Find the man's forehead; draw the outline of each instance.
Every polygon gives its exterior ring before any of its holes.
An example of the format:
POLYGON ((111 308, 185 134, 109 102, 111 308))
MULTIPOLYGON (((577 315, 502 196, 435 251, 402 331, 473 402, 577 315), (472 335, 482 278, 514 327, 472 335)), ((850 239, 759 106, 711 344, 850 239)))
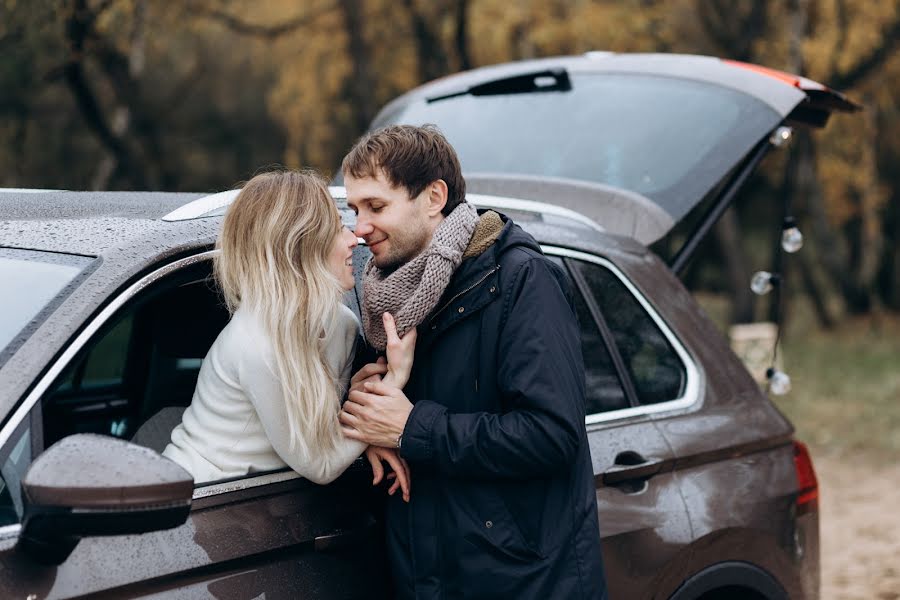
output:
POLYGON ((348 203, 363 201, 375 198, 381 198, 390 199, 385 197, 387 195, 394 196, 399 193, 403 194, 404 196, 408 195, 405 188, 393 184, 387 177, 383 170, 379 168, 373 176, 354 177, 352 174, 346 174, 344 178, 344 184, 347 194, 347 199, 348 203))

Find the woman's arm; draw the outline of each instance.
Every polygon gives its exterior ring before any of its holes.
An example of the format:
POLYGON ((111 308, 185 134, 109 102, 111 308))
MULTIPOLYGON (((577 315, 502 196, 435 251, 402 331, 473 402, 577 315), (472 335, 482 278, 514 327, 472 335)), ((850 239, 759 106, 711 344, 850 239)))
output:
MULTIPOLYGON (((243 348, 242 352, 240 383, 253 404, 270 443, 277 454, 284 462, 303 477, 319 484, 325 484, 334 480, 358 457, 365 451, 367 445, 337 435, 335 447, 329 450, 307 444, 297 444, 292 450, 289 422, 281 383, 264 357, 265 352, 253 352, 243 348)), ((341 375, 344 382, 349 374, 350 366, 349 360, 341 375)), ((346 354, 352 357, 352 343, 346 354)), ((335 420, 338 413, 335 408, 335 420)))

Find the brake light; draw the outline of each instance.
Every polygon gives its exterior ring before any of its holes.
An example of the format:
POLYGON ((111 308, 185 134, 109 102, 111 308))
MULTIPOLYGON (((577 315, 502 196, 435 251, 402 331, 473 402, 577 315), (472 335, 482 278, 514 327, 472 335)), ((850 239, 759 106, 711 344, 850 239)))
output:
POLYGON ((799 486, 799 492, 796 500, 797 514, 804 514, 818 510, 818 499, 819 495, 816 475, 810 455, 806 445, 801 442, 795 440, 793 443, 795 467, 799 486))

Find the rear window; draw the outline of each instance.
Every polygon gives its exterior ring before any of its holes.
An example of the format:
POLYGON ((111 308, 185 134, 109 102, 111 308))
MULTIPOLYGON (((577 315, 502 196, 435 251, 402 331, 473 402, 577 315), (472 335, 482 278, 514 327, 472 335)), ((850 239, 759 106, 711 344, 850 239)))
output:
POLYGON ((421 98, 380 119, 376 126, 398 123, 438 125, 457 151, 464 172, 541 175, 601 183, 636 192, 656 202, 677 220, 687 213, 759 140, 781 120, 778 114, 759 100, 742 93, 708 83, 656 76, 624 74, 576 74, 571 75, 572 90, 479 96, 462 95, 429 103, 421 98))
POLYGON ((34 251, 0 248, 0 280, 4 289, 0 301, 0 366, 4 363, 15 350, 46 317, 75 282, 77 276, 94 260, 86 257, 34 251))

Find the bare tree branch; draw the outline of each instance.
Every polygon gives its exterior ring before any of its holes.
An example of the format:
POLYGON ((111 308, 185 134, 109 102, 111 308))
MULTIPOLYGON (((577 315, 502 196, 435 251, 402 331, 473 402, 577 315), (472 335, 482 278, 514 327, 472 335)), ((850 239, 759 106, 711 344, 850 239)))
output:
POLYGON ((884 29, 881 37, 883 41, 881 45, 872 50, 869 55, 858 61, 853 67, 842 73, 837 73, 828 83, 835 89, 845 89, 852 88, 874 71, 883 65, 900 44, 900 15, 888 27, 884 29))
POLYGON ((847 9, 845 0, 834 0, 837 23, 835 25, 838 35, 836 42, 832 48, 829 64, 828 72, 829 76, 828 80, 830 80, 830 75, 838 73, 838 62, 840 58, 844 53, 847 37, 848 24, 847 15, 847 9))
POLYGON ((191 2, 189 6, 199 15, 218 22, 234 32, 239 34, 257 37, 272 39, 288 34, 311 24, 319 18, 333 11, 336 7, 336 3, 328 3, 310 11, 274 25, 265 25, 248 22, 230 13, 195 2, 191 2))

